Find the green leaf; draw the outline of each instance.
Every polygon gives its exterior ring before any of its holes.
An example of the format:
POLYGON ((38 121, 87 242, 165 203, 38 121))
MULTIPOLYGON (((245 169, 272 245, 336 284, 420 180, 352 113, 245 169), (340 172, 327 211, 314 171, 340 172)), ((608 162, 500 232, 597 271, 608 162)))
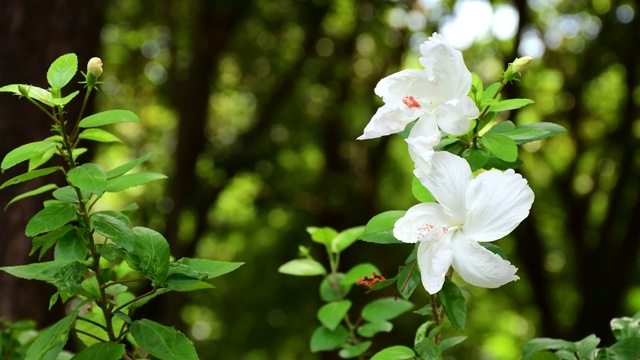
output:
POLYGON ((414 351, 408 347, 402 346, 393 346, 384 349, 374 355, 370 360, 397 360, 414 359, 415 355, 414 351))
POLYGON ((485 166, 489 159, 492 154, 485 148, 468 148, 463 151, 461 155, 465 159, 466 159, 470 166, 472 171, 480 169, 485 166))
POLYGON ((393 236, 393 230, 395 222, 403 216, 407 211, 387 211, 375 216, 369 221, 365 227, 364 234, 359 238, 364 241, 383 244, 402 243, 393 236))
POLYGON ((85 163, 70 170, 67 175, 68 182, 84 191, 95 194, 99 196, 104 193, 107 183, 106 173, 102 167, 96 164, 90 163, 85 163))
POLYGON ((532 99, 516 98, 514 99, 509 99, 500 101, 497 103, 490 106, 490 111, 494 112, 498 112, 517 109, 521 108, 529 104, 535 103, 532 99))
POLYGON ((306 276, 325 275, 326 271, 323 265, 315 260, 311 259, 294 259, 282 265, 278 268, 278 272, 285 274, 300 276, 306 276))
POLYGON ((468 336, 455 336, 457 337, 452 337, 443 339, 440 344, 440 348, 442 352, 443 352, 459 344, 468 338, 466 337, 468 336))
POLYGON ((362 308, 362 318, 370 322, 378 322, 390 320, 413 308, 413 303, 402 299, 398 299, 391 297, 376 299, 362 308))
POLYGON ((127 110, 115 109, 101 112, 91 115, 83 119, 79 122, 78 126, 82 128, 86 128, 97 127, 115 123, 124 122, 135 122, 139 123, 141 121, 136 114, 127 110))
POLYGON ((428 189, 414 176, 412 179, 412 184, 411 188, 413 196, 420 202, 435 202, 436 200, 428 189))
POLYGON ((5 210, 12 204, 20 200, 47 192, 57 188, 57 185, 53 184, 48 184, 40 187, 36 189, 29 191, 28 191, 13 198, 5 205, 5 210))
POLYGON ((168 177, 164 174, 152 172, 141 172, 123 175, 117 177, 108 179, 105 191, 110 192, 118 192, 128 188, 146 184, 155 181, 165 179, 168 177))
POLYGON ((14 84, 10 84, 12 85, 7 85, 0 88, 0 92, 10 92, 20 96, 24 96, 28 95, 32 99, 39 101, 49 106, 55 105, 51 102, 52 98, 52 94, 47 90, 32 85, 14 84), (20 90, 21 86, 24 90, 25 94, 20 90))
POLYGON ((207 259, 193 258, 187 258, 185 257, 178 260, 177 263, 183 264, 189 266, 194 269, 201 274, 203 278, 210 279, 221 276, 225 274, 229 273, 237 269, 245 263, 241 262, 230 262, 216 261, 207 259))
POLYGON ((71 360, 119 360, 123 355, 125 351, 124 344, 118 344, 111 342, 106 342, 102 343, 97 343, 90 346, 84 349, 71 358, 71 360))
POLYGON ((363 234, 364 230, 364 226, 358 226, 341 231, 338 235, 331 240, 331 251, 336 254, 341 252, 347 248, 352 244, 363 234))
POLYGON ((134 249, 135 236, 132 230, 124 223, 120 220, 104 213, 93 213, 90 218, 92 228, 98 233, 112 240, 117 245, 123 248, 127 251, 133 251, 134 249))
POLYGON ((599 352, 596 360, 620 360, 637 359, 640 355, 640 338, 636 337, 631 337, 616 342, 609 348, 599 352))
POLYGON ((611 320, 610 325, 613 334, 616 340, 622 340, 631 337, 640 337, 640 313, 638 313, 633 317, 625 317, 615 318, 611 320))
POLYGON ((516 144, 523 144, 557 135, 568 131, 563 127, 554 123, 543 122, 539 123, 534 123, 522 125, 515 128, 499 132, 507 136, 516 142, 516 144))
POLYGON ((84 261, 87 254, 87 247, 84 240, 75 228, 71 231, 68 231, 57 240, 56 246, 54 252, 54 259, 64 261, 84 261))
POLYGON ((523 349, 523 353, 522 360, 527 360, 531 359, 537 353, 541 351, 550 350, 565 350, 571 352, 576 352, 577 348, 574 343, 559 339, 545 338, 536 338, 528 341, 524 344, 523 349))
POLYGON ((55 360, 63 348, 67 341, 69 332, 79 312, 75 311, 73 313, 63 318, 44 331, 43 330, 28 348, 25 356, 25 360, 55 360))
POLYGON ((56 171, 61 170, 61 167, 57 166, 53 166, 55 167, 50 167, 31 171, 14 177, 6 181, 1 185, 0 184, 0 189, 6 188, 6 187, 20 183, 37 178, 50 174, 56 171))
MULTIPOLYGON (((79 201, 76 189, 70 186, 64 186, 54 191, 52 194, 55 199, 63 202, 72 203, 78 203, 79 201)), ((90 196, 90 194, 86 192, 81 192, 84 199, 88 199, 90 196)))
POLYGON ((70 292, 73 286, 77 284, 80 279, 82 279, 88 268, 84 263, 77 261, 72 261, 61 268, 54 276, 54 284, 58 289, 61 294, 64 292, 70 292))
POLYGON ((306 227, 306 231, 310 234, 313 241, 324 245, 329 246, 334 238, 338 236, 337 231, 331 228, 327 227, 321 227, 323 228, 315 227, 306 227))
POLYGON ((451 281, 447 280, 443 285, 442 289, 437 294, 445 313, 453 326, 458 330, 463 331, 465 326, 467 312, 466 301, 462 293, 456 284, 451 281))
POLYGON ((324 305, 318 310, 317 315, 318 320, 327 328, 333 332, 341 322, 345 316, 352 305, 351 301, 347 300, 332 302, 324 305))
POLYGON ((79 139, 90 140, 94 141, 107 143, 112 142, 122 142, 118 137, 107 131, 102 129, 96 128, 90 128, 82 131, 78 136, 79 139))
POLYGON ((67 261, 51 261, 47 262, 33 263, 25 265, 11 266, 0 267, 0 270, 19 278, 30 280, 37 280, 49 282, 53 281, 55 276, 60 270, 62 268, 70 262, 67 261))
POLYGON ((158 231, 143 227, 136 227, 131 230, 135 238, 133 241, 133 250, 126 254, 127 263, 134 269, 138 271, 143 275, 151 279, 154 285, 158 285, 164 281, 168 274, 170 258, 170 254, 169 245, 166 239, 158 231))
POLYGON ((576 343, 578 358, 583 359, 588 359, 593 353, 597 347, 601 340, 593 334, 592 334, 577 342, 576 343))
POLYGON ((488 133, 480 138, 480 143, 488 150, 498 158, 505 161, 510 162, 516 161, 518 157, 518 151, 516 143, 512 139, 505 135, 501 133, 488 133))
POLYGON ((357 357, 361 355, 371 347, 372 341, 365 341, 354 345, 347 345, 342 349, 340 350, 338 354, 340 357, 345 359, 357 357))
POLYGON ((347 342, 349 334, 347 329, 343 326, 339 326, 333 331, 326 328, 327 327, 319 326, 314 332, 311 337, 310 344, 311 352, 316 352, 323 351, 332 350, 336 349, 347 342))
POLYGON ((22 145, 6 154, 0 166, 1 170, 4 171, 20 163, 45 153, 52 149, 56 149, 56 142, 49 140, 43 140, 22 145))
POLYGON ((60 228, 43 235, 35 237, 32 242, 33 244, 29 256, 33 255, 40 247, 41 249, 39 259, 43 256, 45 252, 49 249, 63 236, 75 228, 71 225, 66 225, 60 228))
POLYGON ((193 345, 185 335, 171 327, 165 326, 147 319, 141 319, 133 322, 131 326, 131 334, 140 347, 154 356, 163 360, 188 360, 192 359, 197 360, 198 356, 193 345))
POLYGON ((364 337, 372 337, 376 334, 382 332, 390 332, 393 328, 393 324, 387 321, 381 321, 379 322, 368 322, 358 328, 357 331, 358 334, 364 337))
POLYGON ((417 287, 422 284, 421 277, 416 265, 415 261, 411 262, 411 263, 401 267, 400 271, 397 277, 397 289, 398 291, 404 299, 409 299, 409 298, 417 287))
POLYGON ((320 285, 319 290, 321 300, 326 302, 339 301, 346 297, 352 288, 352 284, 347 284, 343 281, 345 276, 345 275, 341 273, 337 273, 335 277, 331 275, 326 276, 322 281, 320 285), (333 283, 337 283, 339 291, 337 293, 336 287, 333 283))
POLYGON ((205 277, 192 267, 178 262, 169 263, 170 265, 167 278, 163 286, 171 290, 185 292, 208 288, 213 288, 213 286, 201 280, 205 277))
POLYGON ((498 82, 496 82, 487 87, 483 92, 482 101, 483 104, 488 101, 492 99, 493 99, 497 92, 500 88, 501 84, 498 82))
POLYGON ((350 286, 355 284, 357 280, 366 277, 372 277, 374 273, 380 275, 381 271, 374 265, 370 263, 363 263, 357 265, 350 269, 340 281, 341 285, 348 285, 350 286))
POLYGON ((31 171, 37 168, 46 163, 56 154, 57 150, 58 149, 51 149, 46 152, 42 154, 37 155, 29 159, 28 166, 28 171, 31 171))
POLYGON ((34 215, 27 224, 25 232, 26 236, 31 237, 50 231, 57 229, 77 218, 77 207, 72 204, 58 202, 46 207, 34 215))
POLYGON ((67 104, 76 97, 79 93, 79 91, 75 91, 64 97, 60 98, 58 98, 52 97, 49 101, 51 104, 59 106, 63 106, 67 104))
POLYGON ((487 242, 481 242, 479 244, 488 250, 495 254, 499 256, 503 259, 508 260, 507 256, 503 249, 497 245, 493 243, 487 242))
POLYGON ((442 358, 441 354, 442 350, 431 338, 426 338, 421 341, 415 345, 415 351, 419 354, 421 359, 440 359, 442 358))
POLYGON ((156 156, 156 153, 148 153, 136 159, 119 166, 111 170, 107 171, 107 178, 112 179, 120 176, 124 174, 146 161, 156 156))
POLYGON ((76 54, 70 53, 58 57, 50 66, 47 72, 47 80, 51 87, 55 89, 61 89, 70 82, 77 72, 78 62, 76 54))

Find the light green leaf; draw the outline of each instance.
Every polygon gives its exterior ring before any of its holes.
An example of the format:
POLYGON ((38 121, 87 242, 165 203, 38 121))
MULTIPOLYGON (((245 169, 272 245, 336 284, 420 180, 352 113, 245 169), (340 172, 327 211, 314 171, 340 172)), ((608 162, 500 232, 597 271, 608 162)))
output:
POLYGON ((32 171, 44 164, 46 163, 56 154, 58 150, 55 148, 53 148, 41 154, 39 154, 29 159, 28 166, 28 171, 32 171))
POLYGON ((146 184, 154 181, 166 179, 168 177, 165 175, 160 173, 150 172, 138 172, 140 173, 135 173, 123 175, 115 178, 111 178, 107 181, 106 190, 108 192, 118 192, 123 190, 129 188, 146 184))
POLYGON ((490 106, 490 111, 495 112, 505 111, 510 110, 518 109, 530 104, 534 103, 534 101, 530 99, 518 98, 513 99, 509 99, 500 101, 497 103, 490 106))
POLYGON ((463 331, 465 326, 467 312, 466 305, 466 301, 462 293, 456 284, 448 280, 443 285, 441 291, 439 291, 437 295, 443 307, 445 313, 453 326, 458 330, 463 331))
POLYGON ((52 94, 47 90, 31 85, 16 84, 6 85, 7 86, 0 87, 0 92, 10 92, 20 96, 28 95, 32 99, 39 101, 49 106, 55 105, 51 102, 52 94), (21 86, 25 90, 25 94, 20 90, 21 86))
POLYGON ((358 328, 357 331, 358 334, 364 337, 372 337, 376 334, 382 332, 390 332, 393 328, 393 324, 387 321, 381 321, 379 322, 368 322, 358 328))
POLYGON ((20 183, 37 178, 50 174, 56 171, 61 170, 61 167, 57 166, 53 166, 55 167, 50 167, 42 169, 35 170, 16 176, 6 181, 1 185, 0 184, 0 189, 6 188, 6 187, 20 183))
POLYGON ((41 332, 27 350, 25 357, 25 360, 55 360, 63 348, 67 341, 69 332, 79 312, 75 311, 73 313, 63 318, 47 329, 41 332))
POLYGON ((343 344, 347 343, 349 335, 347 329, 343 326, 339 326, 333 331, 326 328, 326 327, 321 326, 316 329, 312 335, 310 342, 310 347, 312 352, 324 351, 337 349, 339 347, 343 344))
POLYGON ((230 262, 216 261, 207 259, 193 258, 182 258, 175 262, 189 266, 194 269, 199 273, 206 279, 210 279, 224 275, 235 270, 244 264, 243 262, 230 262))
POLYGON ((326 271, 323 265, 315 260, 311 259, 294 259, 284 264, 279 267, 278 272, 285 274, 300 276, 306 276, 325 275, 326 271))
POLYGON ((513 140, 518 144, 522 144, 543 139, 563 133, 567 131, 564 127, 553 123, 543 122, 539 123, 534 123, 522 125, 512 129, 508 129, 500 132, 513 140))
MULTIPOLYGON (((52 194, 55 199, 63 202, 72 203, 78 203, 79 201, 76 189, 70 186, 64 186, 54 191, 52 194)), ((90 197, 90 193, 82 192, 82 196, 86 199, 90 197)))
POLYGON ((50 191, 57 188, 57 185, 53 184, 48 184, 40 187, 36 189, 26 192, 15 197, 8 202, 5 207, 5 210, 12 204, 20 200, 37 195, 50 191))
POLYGON ((441 341, 440 346, 441 351, 443 352, 451 348, 467 339, 467 336, 456 336, 454 337, 446 338, 441 341))
POLYGON ((79 127, 84 128, 97 127, 115 123, 124 122, 135 122, 139 123, 141 121, 136 114, 127 110, 115 109, 101 112, 91 115, 81 120, 78 125, 79 127))
POLYGON ((338 235, 337 231, 331 228, 327 227, 321 227, 323 228, 315 227, 306 227, 306 231, 310 234, 313 241, 324 245, 329 246, 334 238, 338 235))
POLYGON ((341 284, 350 286, 356 284, 357 280, 365 277, 372 277, 374 273, 380 275, 381 271, 374 265, 370 263, 363 263, 357 265, 350 269, 340 281, 341 284))
POLYGON ((393 237, 393 230, 395 222, 403 216, 407 211, 387 211, 375 216, 369 221, 365 227, 364 234, 359 238, 364 241, 383 244, 403 243, 393 237))
POLYGON ((570 352, 576 352, 577 349, 574 343, 559 339, 543 338, 536 338, 528 341, 524 344, 523 349, 523 353, 522 360, 528 360, 532 359, 535 354, 541 351, 550 350, 566 350, 570 352))
POLYGON ((71 360, 119 360, 123 355, 125 351, 124 344, 118 344, 111 342, 106 342, 102 343, 97 343, 90 346, 84 349, 71 358, 71 360))
POLYGON ((37 156, 40 156, 52 149, 56 149, 56 142, 49 140, 40 141, 24 144, 6 154, 0 166, 1 170, 4 171, 20 163, 37 156))
POLYGON ((330 243, 331 245, 331 251, 334 253, 339 253, 350 246, 353 243, 364 233, 364 226, 358 226, 341 231, 338 235, 333 238, 330 243))
POLYGON ((397 360, 414 359, 415 355, 414 351, 408 347, 402 346, 393 346, 384 349, 374 355, 370 360, 397 360))
POLYGON ((170 254, 169 246, 167 241, 158 231, 143 227, 136 227, 132 230, 135 237, 133 244, 133 250, 127 254, 127 263, 134 269, 151 279, 154 285, 162 283, 166 278, 169 270, 170 254))
POLYGON ((77 72, 78 62, 76 54, 68 53, 57 58, 50 66, 47 72, 47 80, 51 87, 55 89, 61 89, 70 82, 77 72))
POLYGON ((411 188, 413 196, 420 202, 435 202, 436 200, 427 188, 414 176, 412 179, 412 188, 411 188))
POLYGON ((483 92, 482 101, 483 104, 491 99, 493 99, 501 85, 499 82, 496 82, 487 87, 483 92))
POLYGON ((178 262, 174 262, 170 264, 167 278, 165 282, 162 286, 168 289, 182 292, 191 291, 209 288, 213 288, 213 286, 201 280, 206 277, 205 276, 192 267, 178 262))
POLYGON ((49 101, 50 103, 54 105, 63 106, 67 104, 76 97, 79 93, 79 91, 75 91, 64 97, 60 98, 58 98, 52 97, 49 101))
POLYGON ((488 150, 498 158, 505 161, 510 162, 516 161, 518 157, 518 151, 516 143, 512 139, 505 135, 501 133, 488 133, 480 138, 480 143, 488 150))
POLYGON ((67 175, 68 182, 84 191, 100 196, 104 193, 107 182, 106 174, 103 168, 97 164, 89 163, 85 163, 70 170, 67 175))
POLYGON ((37 280, 41 281, 52 282, 55 276, 60 270, 62 268, 70 262, 67 261, 51 261, 47 262, 33 263, 25 265, 11 266, 0 267, 0 270, 19 278, 30 280, 37 280))
POLYGON ((132 230, 122 221, 112 216, 102 213, 93 213, 90 218, 92 228, 98 233, 112 240, 117 245, 123 248, 127 251, 133 251, 134 249, 135 236, 132 230))
POLYGON ((442 359, 441 353, 442 352, 439 346, 430 338, 426 338, 421 341, 415 345, 415 351, 419 354, 421 359, 442 359))
POLYGON ((327 328, 333 332, 341 322, 345 316, 352 305, 351 301, 347 300, 332 302, 324 305, 318 310, 317 315, 318 320, 327 328))
POLYGON ((339 301, 348 295, 352 287, 352 284, 347 284, 343 282, 344 277, 344 273, 337 273, 335 278, 333 274, 324 277, 324 278, 321 282, 319 290, 321 300, 326 302, 339 301), (339 285, 337 288, 333 285, 336 281, 339 285))
POLYGON ((122 142, 119 138, 111 133, 105 130, 97 128, 90 128, 82 131, 78 136, 79 139, 89 140, 108 143, 109 142, 122 142))
POLYGON ((27 224, 25 233, 28 237, 32 237, 42 233, 54 230, 61 227, 77 218, 77 208, 75 205, 67 203, 58 202, 46 207, 34 215, 27 224))
POLYGON ((122 175, 139 165, 153 157, 157 155, 156 153, 148 153, 136 159, 124 164, 117 167, 111 170, 107 171, 107 178, 112 179, 122 175))
POLYGON ((165 326, 147 319, 141 319, 133 322, 131 326, 131 334, 137 343, 141 348, 157 358, 164 360, 197 360, 198 356, 193 345, 185 335, 171 327, 165 326))
POLYGON ((385 298, 376 299, 365 306, 362 310, 362 318, 370 322, 378 322, 390 320, 413 308, 415 306, 411 302, 401 299, 390 297, 385 298))
POLYGON ((359 356, 369 349, 372 343, 371 341, 366 341, 353 345, 347 345, 339 351, 338 355, 343 359, 354 358, 359 356))

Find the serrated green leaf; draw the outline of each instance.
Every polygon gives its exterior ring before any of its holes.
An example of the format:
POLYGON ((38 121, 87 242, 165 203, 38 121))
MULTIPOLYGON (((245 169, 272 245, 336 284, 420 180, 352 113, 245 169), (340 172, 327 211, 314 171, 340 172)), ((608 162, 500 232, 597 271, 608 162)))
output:
POLYGON ((381 272, 374 264, 368 263, 363 263, 357 265, 350 269, 340 281, 342 285, 346 285, 350 286, 355 284, 357 280, 365 277, 372 277, 374 273, 380 276, 381 272))
POLYGON ((327 328, 333 332, 337 327, 340 324, 350 308, 352 304, 350 300, 344 300, 342 301, 332 302, 324 305, 318 310, 317 315, 318 320, 327 328))
POLYGON ((116 218, 103 213, 93 213, 90 218, 92 228, 98 233, 112 240, 117 245, 123 248, 127 251, 133 251, 134 248, 135 236, 132 230, 122 221, 116 218))
POLYGON ((278 268, 278 272, 285 274, 300 276, 305 276, 326 275, 326 270, 322 264, 312 259, 294 259, 282 265, 278 268))
POLYGON ((535 103, 532 99, 516 98, 514 99, 509 99, 500 101, 497 103, 490 106, 490 111, 496 112, 519 109, 529 104, 535 103))
POLYGON ((463 331, 465 326, 467 312, 466 301, 462 293, 456 284, 451 281, 447 280, 443 285, 442 289, 437 294, 439 300, 443 307, 445 313, 453 326, 458 330, 463 331))
POLYGON ((146 161, 156 156, 156 153, 148 153, 136 159, 121 165, 111 170, 107 171, 107 178, 112 179, 120 176, 124 174, 146 161))
POLYGON ((490 152, 498 158, 505 161, 510 162, 516 161, 518 157, 518 151, 516 143, 512 139, 505 135, 501 133, 488 133, 480 138, 480 143, 490 152))
POLYGON ((55 89, 61 89, 70 82, 77 72, 78 62, 76 54, 68 53, 57 58, 50 66, 47 72, 47 80, 50 86, 55 89))
POLYGON ((369 221, 365 227, 364 234, 359 238, 364 241, 383 244, 403 243, 393 237, 393 230, 395 222, 403 216, 407 211, 387 211, 375 216, 369 221))
POLYGON ((463 151, 461 155, 468 162, 470 166, 472 171, 480 169, 486 165, 491 155, 488 149, 482 148, 468 148, 463 151))
POLYGON ((91 115, 83 119, 79 122, 78 126, 82 128, 87 128, 96 127, 122 122, 135 122, 139 123, 141 121, 136 114, 127 110, 115 109, 101 112, 91 115))
POLYGON ((77 207, 72 204, 58 202, 46 207, 34 215, 27 224, 25 232, 26 236, 31 237, 50 231, 57 229, 77 218, 77 207))
POLYGON ((138 172, 140 173, 135 173, 123 175, 115 178, 108 179, 105 192, 118 192, 129 188, 146 184, 154 181, 166 179, 168 177, 165 175, 160 173, 148 172, 138 172))
POLYGON ((57 185, 53 184, 48 184, 42 186, 38 188, 24 193, 17 196, 13 198, 6 204, 4 209, 6 210, 10 205, 20 200, 37 195, 50 191, 57 188, 57 185))
POLYGON ((158 231, 143 227, 136 227, 131 230, 135 238, 133 241, 133 250, 126 254, 127 263, 133 268, 145 276, 152 280, 154 286, 160 284, 166 279, 169 270, 170 254, 169 246, 167 241, 158 231))
POLYGON ((333 238, 330 243, 331 247, 331 251, 334 253, 339 253, 346 249, 353 243, 363 234, 364 230, 364 226, 358 226, 341 231, 338 235, 333 238))
POLYGON ((306 230, 311 236, 311 239, 315 242, 328 246, 329 246, 334 238, 338 235, 337 231, 331 228, 327 227, 307 227, 306 230))
POLYGON ((577 349, 574 343, 559 339, 545 338, 536 338, 528 341, 524 344, 523 349, 523 353, 522 360, 530 360, 537 353, 541 351, 550 350, 566 350, 570 352, 575 352, 577 349))
POLYGON ((332 350, 336 349, 348 341, 348 333, 347 329, 343 326, 338 326, 333 332, 325 327, 321 326, 314 331, 311 338, 310 343, 311 352, 316 352, 323 351, 332 350))
POLYGON ((362 318, 370 322, 378 322, 390 320, 412 309, 414 305, 408 301, 391 297, 376 299, 363 307, 361 314, 362 318))
POLYGON ((124 344, 118 344, 111 342, 106 342, 102 343, 97 343, 90 346, 84 349, 71 358, 71 360, 119 360, 123 355, 125 351, 124 344))
POLYGON ((413 196, 420 202, 435 202, 436 200, 428 189, 414 176, 412 179, 412 184, 411 188, 413 196))
POLYGON ((52 149, 56 149, 56 142, 49 140, 43 140, 22 145, 6 154, 0 166, 1 170, 4 171, 20 163, 43 154, 52 149))
POLYGON ((372 337, 376 334, 382 332, 390 332, 393 328, 393 324, 387 321, 383 321, 379 322, 368 322, 363 325, 357 328, 357 332, 360 336, 367 337, 372 337))
POLYGON ((353 345, 347 345, 342 349, 340 350, 338 354, 340 357, 345 359, 357 357, 361 355, 369 349, 372 343, 371 341, 366 341, 353 345))
POLYGON ((47 329, 41 332, 29 347, 25 355, 25 360, 55 360, 63 348, 67 341, 69 332, 79 312, 75 311, 73 313, 63 318, 47 329))
POLYGON ((164 360, 197 360, 198 356, 193 345, 185 335, 171 327, 165 326, 147 319, 141 319, 133 322, 131 326, 131 334, 137 343, 141 348, 157 358, 164 360))
POLYGON ((85 163, 70 170, 67 174, 68 182, 73 185, 86 192, 96 194, 98 197, 104 193, 107 183, 106 173, 102 167, 96 164, 90 163, 85 163))
POLYGON ((370 360, 397 360, 414 359, 415 355, 414 351, 408 347, 402 346, 393 346, 384 349, 375 354, 370 360))
POLYGON ((118 137, 107 131, 102 129, 96 128, 89 128, 82 131, 78 136, 79 139, 90 140, 98 142, 102 142, 106 143, 113 142, 122 142, 118 137))
POLYGON ((14 177, 6 181, 1 185, 0 184, 0 189, 6 188, 6 187, 27 181, 41 177, 50 174, 62 169, 58 166, 53 166, 55 167, 50 167, 31 171, 14 177))
POLYGON ((0 267, 0 270, 19 278, 30 280, 37 280, 41 281, 52 282, 55 276, 59 271, 63 267, 69 263, 68 261, 51 261, 47 262, 33 263, 25 265, 11 266, 0 267))

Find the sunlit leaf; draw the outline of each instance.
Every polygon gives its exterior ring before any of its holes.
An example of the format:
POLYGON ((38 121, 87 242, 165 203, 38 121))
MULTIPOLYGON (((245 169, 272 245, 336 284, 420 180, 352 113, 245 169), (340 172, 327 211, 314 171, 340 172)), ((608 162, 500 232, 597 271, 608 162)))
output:
POLYGON ((105 192, 118 192, 129 188, 146 184, 154 181, 166 179, 168 177, 165 175, 160 173, 148 172, 141 172, 137 173, 127 174, 114 178, 110 178, 107 182, 106 188, 105 192))
POLYGON ((326 270, 322 264, 312 259, 294 259, 282 265, 278 268, 278 272, 291 275, 301 276, 305 276, 326 275, 326 270))
POLYGON ((414 351, 408 347, 402 346, 393 346, 384 349, 375 354, 370 360, 397 360, 414 359, 415 355, 414 351))
POLYGON ((406 312, 413 308, 413 303, 405 300, 392 297, 388 297, 386 298, 376 299, 363 307, 362 312, 362 318, 371 322, 378 322, 390 320, 406 312))
POLYGON ((380 275, 381 271, 374 265, 370 263, 363 263, 355 266, 350 269, 340 281, 344 285, 354 285, 357 280, 366 277, 372 277, 374 273, 380 275))
POLYGON ((402 243, 393 236, 393 230, 395 222, 403 216, 407 211, 388 211, 377 215, 370 219, 365 227, 364 234, 359 238, 364 241, 383 244, 402 243))
POLYGON ((339 253, 346 249, 352 244, 363 234, 364 230, 364 226, 357 226, 359 227, 350 228, 342 231, 330 241, 331 247, 331 251, 334 253, 339 253))
POLYGON ((329 246, 334 238, 338 235, 337 231, 331 228, 327 227, 306 227, 306 231, 310 234, 313 241, 321 244, 329 246))
POLYGON ((480 138, 480 142, 487 150, 500 159, 509 162, 515 161, 518 157, 518 151, 516 143, 512 139, 505 135, 501 133, 488 133, 480 138))
POLYGON ((348 333, 347 329, 343 326, 338 326, 334 331, 330 330, 323 326, 316 328, 316 329, 312 335, 310 342, 310 347, 312 352, 316 352, 323 351, 332 350, 336 349, 348 341, 348 333))
POLYGON ((156 156, 156 153, 148 153, 136 159, 119 166, 111 170, 107 171, 107 178, 112 179, 122 175, 126 173, 137 166, 150 159, 156 156))
POLYGON ((411 188, 413 196, 420 202, 435 202, 436 200, 428 189, 414 176, 412 179, 412 186, 411 188))
POLYGON ((53 184, 48 184, 42 186, 38 188, 21 194, 13 198, 6 204, 5 209, 6 210, 9 206, 10 205, 20 200, 37 195, 50 191, 57 188, 57 185, 53 184))
POLYGON ((372 337, 376 334, 382 332, 390 332, 393 328, 393 324, 387 321, 381 321, 379 322, 368 322, 358 328, 357 331, 358 334, 364 337, 372 337))
POLYGON ((541 351, 550 350, 566 350, 574 353, 577 349, 575 344, 571 342, 559 339, 545 338, 536 338, 530 340, 524 343, 523 350, 522 360, 528 360, 532 358, 535 354, 541 351))
POLYGON ((109 142, 122 142, 119 138, 111 133, 105 130, 97 128, 89 128, 82 131, 78 136, 79 139, 89 140, 108 143, 109 142))
POLYGON ((495 112, 505 111, 510 110, 518 109, 527 105, 535 102, 530 99, 516 98, 514 99, 509 99, 500 101, 497 103, 490 106, 490 111, 495 112))
POLYGON ((89 163, 85 163, 70 170, 67 174, 67 178, 69 183, 84 191, 95 194, 99 196, 104 192, 107 182, 106 174, 103 168, 97 164, 89 163))
POLYGON ((57 229, 77 218, 77 207, 73 204, 58 202, 46 207, 34 215, 27 224, 25 233, 29 238, 39 234, 57 229))
POLYGON ((68 53, 57 58, 50 66, 47 72, 47 80, 50 86, 55 89, 61 89, 70 82, 77 72, 78 62, 76 54, 72 53, 68 53))
POLYGON ((318 320, 327 328, 332 331, 336 329, 339 324, 340 324, 347 313, 351 306, 351 301, 347 300, 332 302, 324 305, 318 310, 317 315, 318 320))
POLYGON ((33 157, 43 154, 56 147, 56 142, 49 140, 40 141, 24 144, 6 154, 0 166, 3 172, 4 171, 16 165, 33 157))
POLYGON ((110 239, 117 245, 128 251, 133 251, 134 247, 135 236, 130 228, 122 221, 116 218, 103 213, 93 213, 90 218, 92 228, 97 232, 110 239))
POLYGON ((347 345, 342 349, 340 350, 338 354, 341 358, 346 359, 358 357, 368 350, 373 342, 369 341, 364 341, 354 345, 347 345))
POLYGON ((136 114, 132 112, 127 110, 116 109, 114 110, 109 110, 97 113, 89 116, 81 120, 78 125, 79 127, 84 128, 96 127, 122 122, 140 122, 140 120, 136 114))
POLYGON ((55 167, 50 167, 31 171, 14 177, 6 181, 1 185, 0 184, 0 189, 13 185, 44 176, 62 169, 58 166, 53 166, 55 167))
POLYGON ((172 327, 165 326, 147 319, 141 319, 133 322, 131 326, 131 334, 140 347, 154 356, 163 360, 197 360, 198 356, 193 345, 185 335, 172 327))
POLYGON ((170 254, 169 245, 166 239, 158 231, 143 227, 136 227, 131 230, 135 238, 132 242, 134 249, 127 254, 127 263, 133 268, 153 281, 154 285, 160 284, 166 279, 169 268, 170 254))
POLYGON ((0 270, 19 278, 30 280, 37 280, 41 281, 52 282, 55 276, 60 270, 63 267, 69 263, 69 261, 51 261, 45 262, 33 263, 25 265, 11 266, 0 267, 0 270))

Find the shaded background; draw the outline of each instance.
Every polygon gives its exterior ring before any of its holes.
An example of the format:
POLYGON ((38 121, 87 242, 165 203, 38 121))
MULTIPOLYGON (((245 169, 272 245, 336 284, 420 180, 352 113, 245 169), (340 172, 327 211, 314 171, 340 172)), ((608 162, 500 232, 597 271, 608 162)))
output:
MULTIPOLYGON (((278 266, 297 255, 298 244, 312 245, 304 229, 308 226, 330 226, 340 229, 364 224, 371 216, 385 210, 405 209, 414 204, 409 188, 412 165, 403 142, 395 137, 363 142, 354 141, 381 103, 372 91, 379 79, 404 67, 418 67, 416 48, 434 31, 441 32, 463 51, 470 70, 479 73, 487 85, 499 79, 502 70, 515 56, 532 55, 536 59, 519 84, 507 87, 507 97, 531 97, 537 103, 509 116, 518 123, 549 121, 568 127, 569 134, 528 145, 519 152, 525 164, 521 169, 537 195, 531 215, 512 236, 499 242, 520 270, 521 281, 490 291, 471 287, 467 340, 454 354, 459 359, 517 359, 522 343, 533 336, 562 337, 575 341, 593 332, 610 342, 609 319, 640 311, 640 289, 637 279, 640 211, 638 142, 640 137, 638 76, 640 29, 635 2, 603 0, 538 0, 509 2, 459 1, 292 0, 172 1, 108 0, 103 2, 14 0, 0 2, 0 12, 5 19, 0 26, 0 84, 24 82, 45 87, 45 70, 57 56, 76 51, 82 65, 95 54, 104 60, 103 85, 94 105, 99 109, 124 108, 138 113, 143 126, 122 126, 115 129, 128 145, 94 149, 95 161, 108 168, 150 151, 162 153, 150 167, 170 175, 170 182, 129 191, 126 198, 108 198, 110 206, 120 207, 135 199, 141 206, 135 221, 163 232, 172 245, 172 255, 247 262, 241 269, 215 281, 216 290, 162 297, 149 304, 144 315, 180 327, 194 340, 202 359, 323 359, 308 352, 308 339, 317 325, 319 278, 295 278, 276 273, 278 266)), ((0 275, 0 315, 11 319, 34 318, 44 327, 64 310, 45 311, 52 288, 0 275)), ((0 154, 49 134, 45 119, 26 102, 4 95, 0 99, 0 154)), ((0 217, 0 265, 27 264, 30 241, 22 236, 25 223, 41 206, 41 198, 18 203, 0 217)), ((344 254, 345 269, 361 261, 373 262, 390 278, 411 247, 356 244, 344 254)), ((399 319, 393 333, 376 336, 375 349, 392 344, 410 345, 420 319, 408 314, 399 319)), ((37 183, 0 191, 2 203, 37 183)), ((373 296, 354 289, 356 301, 370 300, 373 296)), ((312 247, 315 256, 323 260, 323 249, 312 247)))

